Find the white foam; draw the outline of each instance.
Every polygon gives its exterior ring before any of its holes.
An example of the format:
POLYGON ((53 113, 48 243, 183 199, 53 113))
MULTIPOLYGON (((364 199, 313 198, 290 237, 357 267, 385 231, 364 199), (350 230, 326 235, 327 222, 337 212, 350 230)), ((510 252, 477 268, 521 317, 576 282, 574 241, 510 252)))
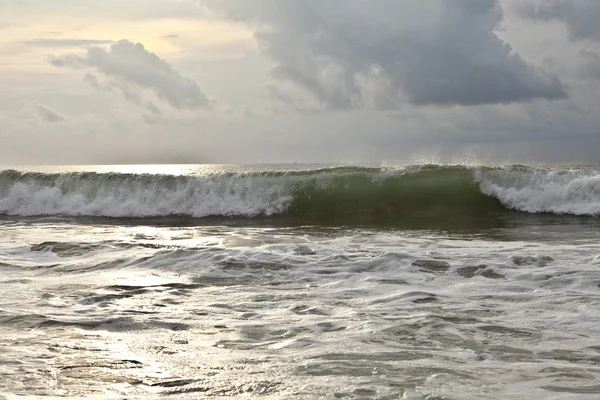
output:
POLYGON ((543 170, 536 170, 528 168, 502 169, 488 170, 480 169, 475 172, 475 178, 484 194, 496 197, 507 207, 518 210, 533 213, 541 213, 545 212, 559 214, 588 215, 600 215, 600 172, 591 170, 563 170, 559 171, 543 170))
POLYGON ((600 370, 595 367, 600 323, 597 266, 588 262, 598 254, 593 227, 571 242, 498 240, 493 237, 368 230, 266 229, 251 227, 160 227, 58 223, 1 224, 0 260, 16 266, 9 270, 4 266, 0 294, 0 334, 9 345, 0 354, 0 373, 3 377, 0 398, 5 392, 35 395, 94 397, 107 376, 119 383, 116 387, 122 397, 158 398, 175 389, 190 394, 193 388, 206 397, 259 395, 266 381, 275 382, 265 398, 334 398, 337 392, 346 397, 411 399, 442 398, 596 398, 581 392, 600 380, 600 370), (450 270, 434 274, 409 268, 403 261, 428 259, 441 256, 451 264, 450 270), (30 248, 41 240, 90 248, 91 252, 76 255, 30 248), (491 266, 506 278, 462 277, 457 269, 475 265, 491 266), (58 368, 79 375, 57 387, 47 386, 58 368), (516 266, 507 255, 517 255, 525 261, 552 257, 556 262, 516 266), (422 296, 397 296, 403 293, 434 293, 435 301, 421 302, 422 296), (67 326, 69 322, 103 323, 96 329, 67 326), (299 245, 314 248, 316 255, 294 254, 299 245), (197 240, 209 240, 219 245, 199 246, 197 240), (179 240, 184 234, 198 239, 186 243, 179 240), (144 379, 147 384, 123 385, 119 384, 144 379), (48 359, 48 350, 64 355, 48 359))
POLYGON ((172 177, 162 177, 169 182, 154 181, 134 176, 127 178, 120 176, 115 179, 114 175, 95 175, 93 179, 83 178, 77 174, 68 174, 55 179, 50 186, 42 185, 33 180, 17 182, 7 187, 0 193, 0 213, 21 216, 46 215, 125 217, 152 217, 174 215, 186 215, 194 217, 202 217, 216 215, 228 216, 235 215, 252 216, 262 214, 269 215, 284 212, 290 205, 292 198, 290 188, 282 181, 261 182, 267 177, 254 176, 252 180, 242 176, 187 177, 179 179, 172 177))

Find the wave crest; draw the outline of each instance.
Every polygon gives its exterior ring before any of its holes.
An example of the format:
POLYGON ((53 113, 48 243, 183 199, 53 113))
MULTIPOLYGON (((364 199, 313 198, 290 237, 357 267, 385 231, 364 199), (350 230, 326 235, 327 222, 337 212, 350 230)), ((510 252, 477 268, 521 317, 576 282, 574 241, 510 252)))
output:
POLYGON ((428 165, 396 168, 341 167, 299 171, 278 171, 235 173, 217 173, 206 175, 159 175, 87 172, 50 174, 10 170, 0 171, 0 214, 23 216, 46 216, 50 215, 116 217, 150 217, 183 216, 198 218, 213 216, 244 217, 285 215, 304 220, 340 219, 351 222, 356 217, 385 221, 409 218, 484 215, 513 209, 531 213, 548 213, 586 215, 600 215, 600 173, 591 169, 548 169, 517 166, 497 168, 428 165))
POLYGON ((576 169, 568 170, 539 170, 522 167, 513 167, 505 169, 483 169, 475 171, 475 180, 479 183, 482 193, 498 198, 506 207, 517 210, 532 213, 546 213, 580 215, 600 215, 600 172, 593 170, 576 169))

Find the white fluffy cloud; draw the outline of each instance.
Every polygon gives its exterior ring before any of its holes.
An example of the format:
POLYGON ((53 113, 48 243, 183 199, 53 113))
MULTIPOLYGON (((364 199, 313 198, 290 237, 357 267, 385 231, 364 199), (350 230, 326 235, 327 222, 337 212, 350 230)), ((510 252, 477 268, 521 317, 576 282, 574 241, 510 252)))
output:
POLYGON ((135 100, 140 95, 134 91, 139 88, 152 90, 160 99, 178 109, 195 109, 210 108, 211 102, 202 91, 196 81, 183 75, 166 61, 162 59, 154 53, 149 51, 140 43, 134 43, 124 40, 112 44, 108 50, 97 46, 89 47, 84 55, 76 54, 69 54, 50 57, 49 62, 56 67, 69 67, 95 70, 108 78, 114 79, 115 83, 122 91, 125 96, 135 100))
POLYGON ((566 97, 563 86, 557 77, 526 62, 494 33, 503 18, 503 11, 497 0, 424 0, 420 1, 394 0, 315 0, 293 1, 267 0, 221 0, 207 1, 207 5, 231 19, 245 22, 251 26, 264 54, 275 62, 271 74, 282 82, 292 83, 317 99, 322 106, 333 109, 371 106, 377 108, 395 108, 405 102, 420 105, 473 105, 529 101, 540 98, 557 99, 566 97))

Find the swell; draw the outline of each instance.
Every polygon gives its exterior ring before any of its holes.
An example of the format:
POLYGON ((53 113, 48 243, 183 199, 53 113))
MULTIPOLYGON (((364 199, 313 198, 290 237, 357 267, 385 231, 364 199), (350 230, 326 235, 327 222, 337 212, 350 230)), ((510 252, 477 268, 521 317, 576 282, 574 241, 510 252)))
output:
POLYGON ((483 216, 512 209, 532 213, 600 215, 600 174, 594 169, 550 169, 515 166, 497 168, 425 165, 397 168, 337 167, 300 171, 283 171, 220 173, 192 176, 80 172, 50 174, 10 170, 0 171, 0 214, 18 216, 76 216, 138 218, 183 216, 195 218, 214 217, 253 217, 286 216, 302 220, 345 220, 349 222, 356 218, 368 218, 374 222, 426 217, 483 216))

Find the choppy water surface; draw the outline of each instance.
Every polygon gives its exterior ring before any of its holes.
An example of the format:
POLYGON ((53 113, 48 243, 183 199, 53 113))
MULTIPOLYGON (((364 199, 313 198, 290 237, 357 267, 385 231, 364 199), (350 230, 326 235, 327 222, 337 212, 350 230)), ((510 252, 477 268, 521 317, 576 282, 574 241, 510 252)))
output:
MULTIPOLYGON (((415 184, 397 179, 375 196, 355 193, 375 190, 363 181, 346 183, 356 196, 350 198, 336 185, 338 199, 346 199, 349 209, 331 219, 314 215, 316 197, 328 208, 323 192, 307 194, 321 186, 302 187, 303 202, 286 204, 297 214, 278 217, 196 219, 171 213, 151 219, 99 219, 101 213, 19 213, 34 207, 65 211, 67 202, 80 210, 113 210, 123 202, 107 199, 122 192, 123 176, 113 177, 111 190, 105 175, 97 176, 93 192, 86 175, 65 177, 52 171, 24 178, 14 171, 5 173, 0 206, 13 207, 0 220, 0 396, 75 398, 211 398, 218 397, 392 399, 596 399, 600 397, 600 224, 596 216, 538 215, 506 210, 470 193, 470 206, 460 215, 456 192, 448 216, 440 219, 439 203, 425 201, 420 215, 413 207, 410 218, 402 220, 401 208, 378 208, 382 203, 394 205, 387 197, 415 184), (360 217, 340 224, 343 216, 361 213, 360 217), (14 196, 29 190, 29 203, 14 196), (366 198, 378 213, 365 211, 366 198), (451 224, 458 214, 464 222, 451 224)), ((586 185, 571 184, 567 194, 557 185, 541 191, 554 198, 554 204, 594 204, 594 175, 588 171, 573 173, 569 181, 587 179, 586 185)), ((135 210, 161 209, 149 201, 167 199, 167 194, 147 184, 146 193, 138 186, 135 210)), ((495 179, 496 190, 501 186, 517 200, 533 187, 495 179)), ((190 190, 169 206, 192 204, 190 190)), ((219 192, 214 188, 206 193, 243 193, 238 185, 219 192)), ((406 194, 401 200, 415 208, 420 203, 406 194)), ((534 181, 538 188, 548 184, 548 174, 534 181)), ((455 172, 459 183, 464 181, 463 172, 455 172)), ((429 185, 416 184, 423 194, 429 185)), ((241 196, 236 206, 251 198, 241 196)))

